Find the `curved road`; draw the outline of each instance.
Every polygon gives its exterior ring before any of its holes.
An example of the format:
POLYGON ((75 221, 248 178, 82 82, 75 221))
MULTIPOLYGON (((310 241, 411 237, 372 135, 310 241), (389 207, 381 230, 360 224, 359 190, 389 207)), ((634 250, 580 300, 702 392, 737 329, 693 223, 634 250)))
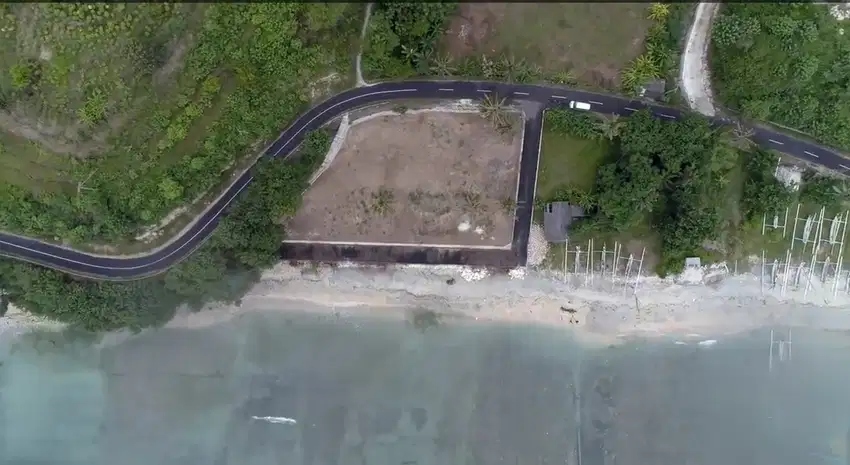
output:
MULTIPOLYGON (((657 105, 649 105, 627 98, 550 86, 470 81, 406 81, 384 83, 349 90, 334 96, 309 110, 280 135, 267 151, 266 156, 287 155, 297 147, 305 134, 320 127, 340 114, 371 103, 396 99, 479 98, 491 92, 511 99, 539 103, 539 111, 568 104, 571 99, 591 103, 592 111, 625 116, 647 107, 656 117, 674 120, 683 114, 680 110, 657 105)), ((78 275, 99 279, 126 280, 147 277, 164 271, 188 256, 210 236, 226 208, 254 180, 250 170, 236 180, 218 200, 183 235, 164 247, 148 255, 129 257, 112 257, 83 252, 25 237, 0 232, 0 254, 78 275)), ((850 170, 850 161, 821 146, 761 128, 754 128, 753 140, 762 147, 781 151, 797 158, 840 171, 850 170)), ((527 152, 539 150, 543 118, 538 114, 528 116, 522 158, 536 159, 538 154, 526 158, 527 152)), ((524 198, 533 199, 534 182, 526 184, 525 189, 533 189, 524 198)), ((728 120, 715 118, 716 124, 729 124, 728 120)))

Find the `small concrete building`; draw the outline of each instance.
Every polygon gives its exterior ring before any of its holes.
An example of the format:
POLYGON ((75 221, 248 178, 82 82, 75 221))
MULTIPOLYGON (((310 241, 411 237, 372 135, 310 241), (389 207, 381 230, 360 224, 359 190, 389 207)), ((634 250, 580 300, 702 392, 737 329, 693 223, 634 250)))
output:
POLYGON ((641 88, 639 93, 639 97, 658 101, 662 100, 666 91, 666 82, 662 79, 655 79, 645 83, 641 88))
POLYGON ((586 216, 584 210, 580 207, 572 205, 566 202, 552 202, 544 206, 544 234, 547 241, 557 243, 566 241, 568 237, 568 230, 573 221, 577 219, 586 216))

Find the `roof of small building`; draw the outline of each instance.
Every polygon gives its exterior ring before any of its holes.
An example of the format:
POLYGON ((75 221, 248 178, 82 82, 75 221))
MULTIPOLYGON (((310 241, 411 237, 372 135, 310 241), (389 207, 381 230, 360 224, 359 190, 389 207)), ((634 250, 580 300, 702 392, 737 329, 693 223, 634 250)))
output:
POLYGON ((646 82, 642 87, 641 96, 654 99, 662 97, 666 91, 666 84, 665 80, 661 79, 655 79, 646 82))
POLYGON ((567 240, 568 236, 568 228, 574 220, 585 216, 584 209, 578 206, 569 204, 568 202, 553 202, 546 205, 544 209, 544 234, 547 241, 552 242, 563 242, 567 240))

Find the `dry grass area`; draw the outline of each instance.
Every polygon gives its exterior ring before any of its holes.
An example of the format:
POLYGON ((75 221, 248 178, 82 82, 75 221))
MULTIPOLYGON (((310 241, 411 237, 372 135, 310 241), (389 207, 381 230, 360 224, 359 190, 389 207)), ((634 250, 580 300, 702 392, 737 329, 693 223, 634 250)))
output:
POLYGON ((550 74, 571 69, 580 82, 606 88, 618 88, 620 70, 641 53, 645 35, 652 23, 647 18, 647 3, 613 3, 592 2, 584 3, 461 3, 457 17, 453 19, 441 46, 456 58, 472 55, 488 55, 511 54, 541 67, 550 74))
POLYGON ((329 167, 305 194, 299 213, 287 225, 289 238, 297 240, 509 247, 512 238, 521 141, 522 124, 517 117, 511 132, 500 133, 485 119, 474 113, 423 112, 378 117, 362 122, 352 127, 343 146, 329 167))

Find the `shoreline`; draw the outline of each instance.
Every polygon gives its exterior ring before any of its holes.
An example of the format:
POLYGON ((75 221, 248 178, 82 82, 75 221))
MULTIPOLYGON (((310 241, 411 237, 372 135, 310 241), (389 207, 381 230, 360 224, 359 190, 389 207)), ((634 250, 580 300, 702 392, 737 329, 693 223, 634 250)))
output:
MULTIPOLYGON (((685 337, 713 337, 743 332, 770 325, 797 326, 850 331, 850 295, 843 291, 833 300, 829 285, 815 286, 802 298, 803 290, 790 290, 785 298, 780 298, 776 289, 763 291, 758 277, 751 273, 724 275, 714 267, 703 269, 704 273, 695 278, 693 269, 675 278, 644 277, 636 294, 606 278, 595 277, 592 286, 575 287, 554 271, 529 269, 504 275, 488 275, 487 271, 453 266, 324 266, 314 269, 281 263, 264 274, 260 282, 236 305, 212 304, 197 312, 181 311, 164 328, 203 328, 256 312, 276 312, 314 316, 326 321, 334 319, 355 325, 372 318, 412 321, 417 312, 429 313, 431 318, 456 324, 537 325, 568 329, 579 339, 592 344, 617 344, 630 338, 685 337)), ((62 325, 21 311, 11 306, 0 322, 0 336, 11 333, 17 335, 37 329, 59 330, 62 325)))

